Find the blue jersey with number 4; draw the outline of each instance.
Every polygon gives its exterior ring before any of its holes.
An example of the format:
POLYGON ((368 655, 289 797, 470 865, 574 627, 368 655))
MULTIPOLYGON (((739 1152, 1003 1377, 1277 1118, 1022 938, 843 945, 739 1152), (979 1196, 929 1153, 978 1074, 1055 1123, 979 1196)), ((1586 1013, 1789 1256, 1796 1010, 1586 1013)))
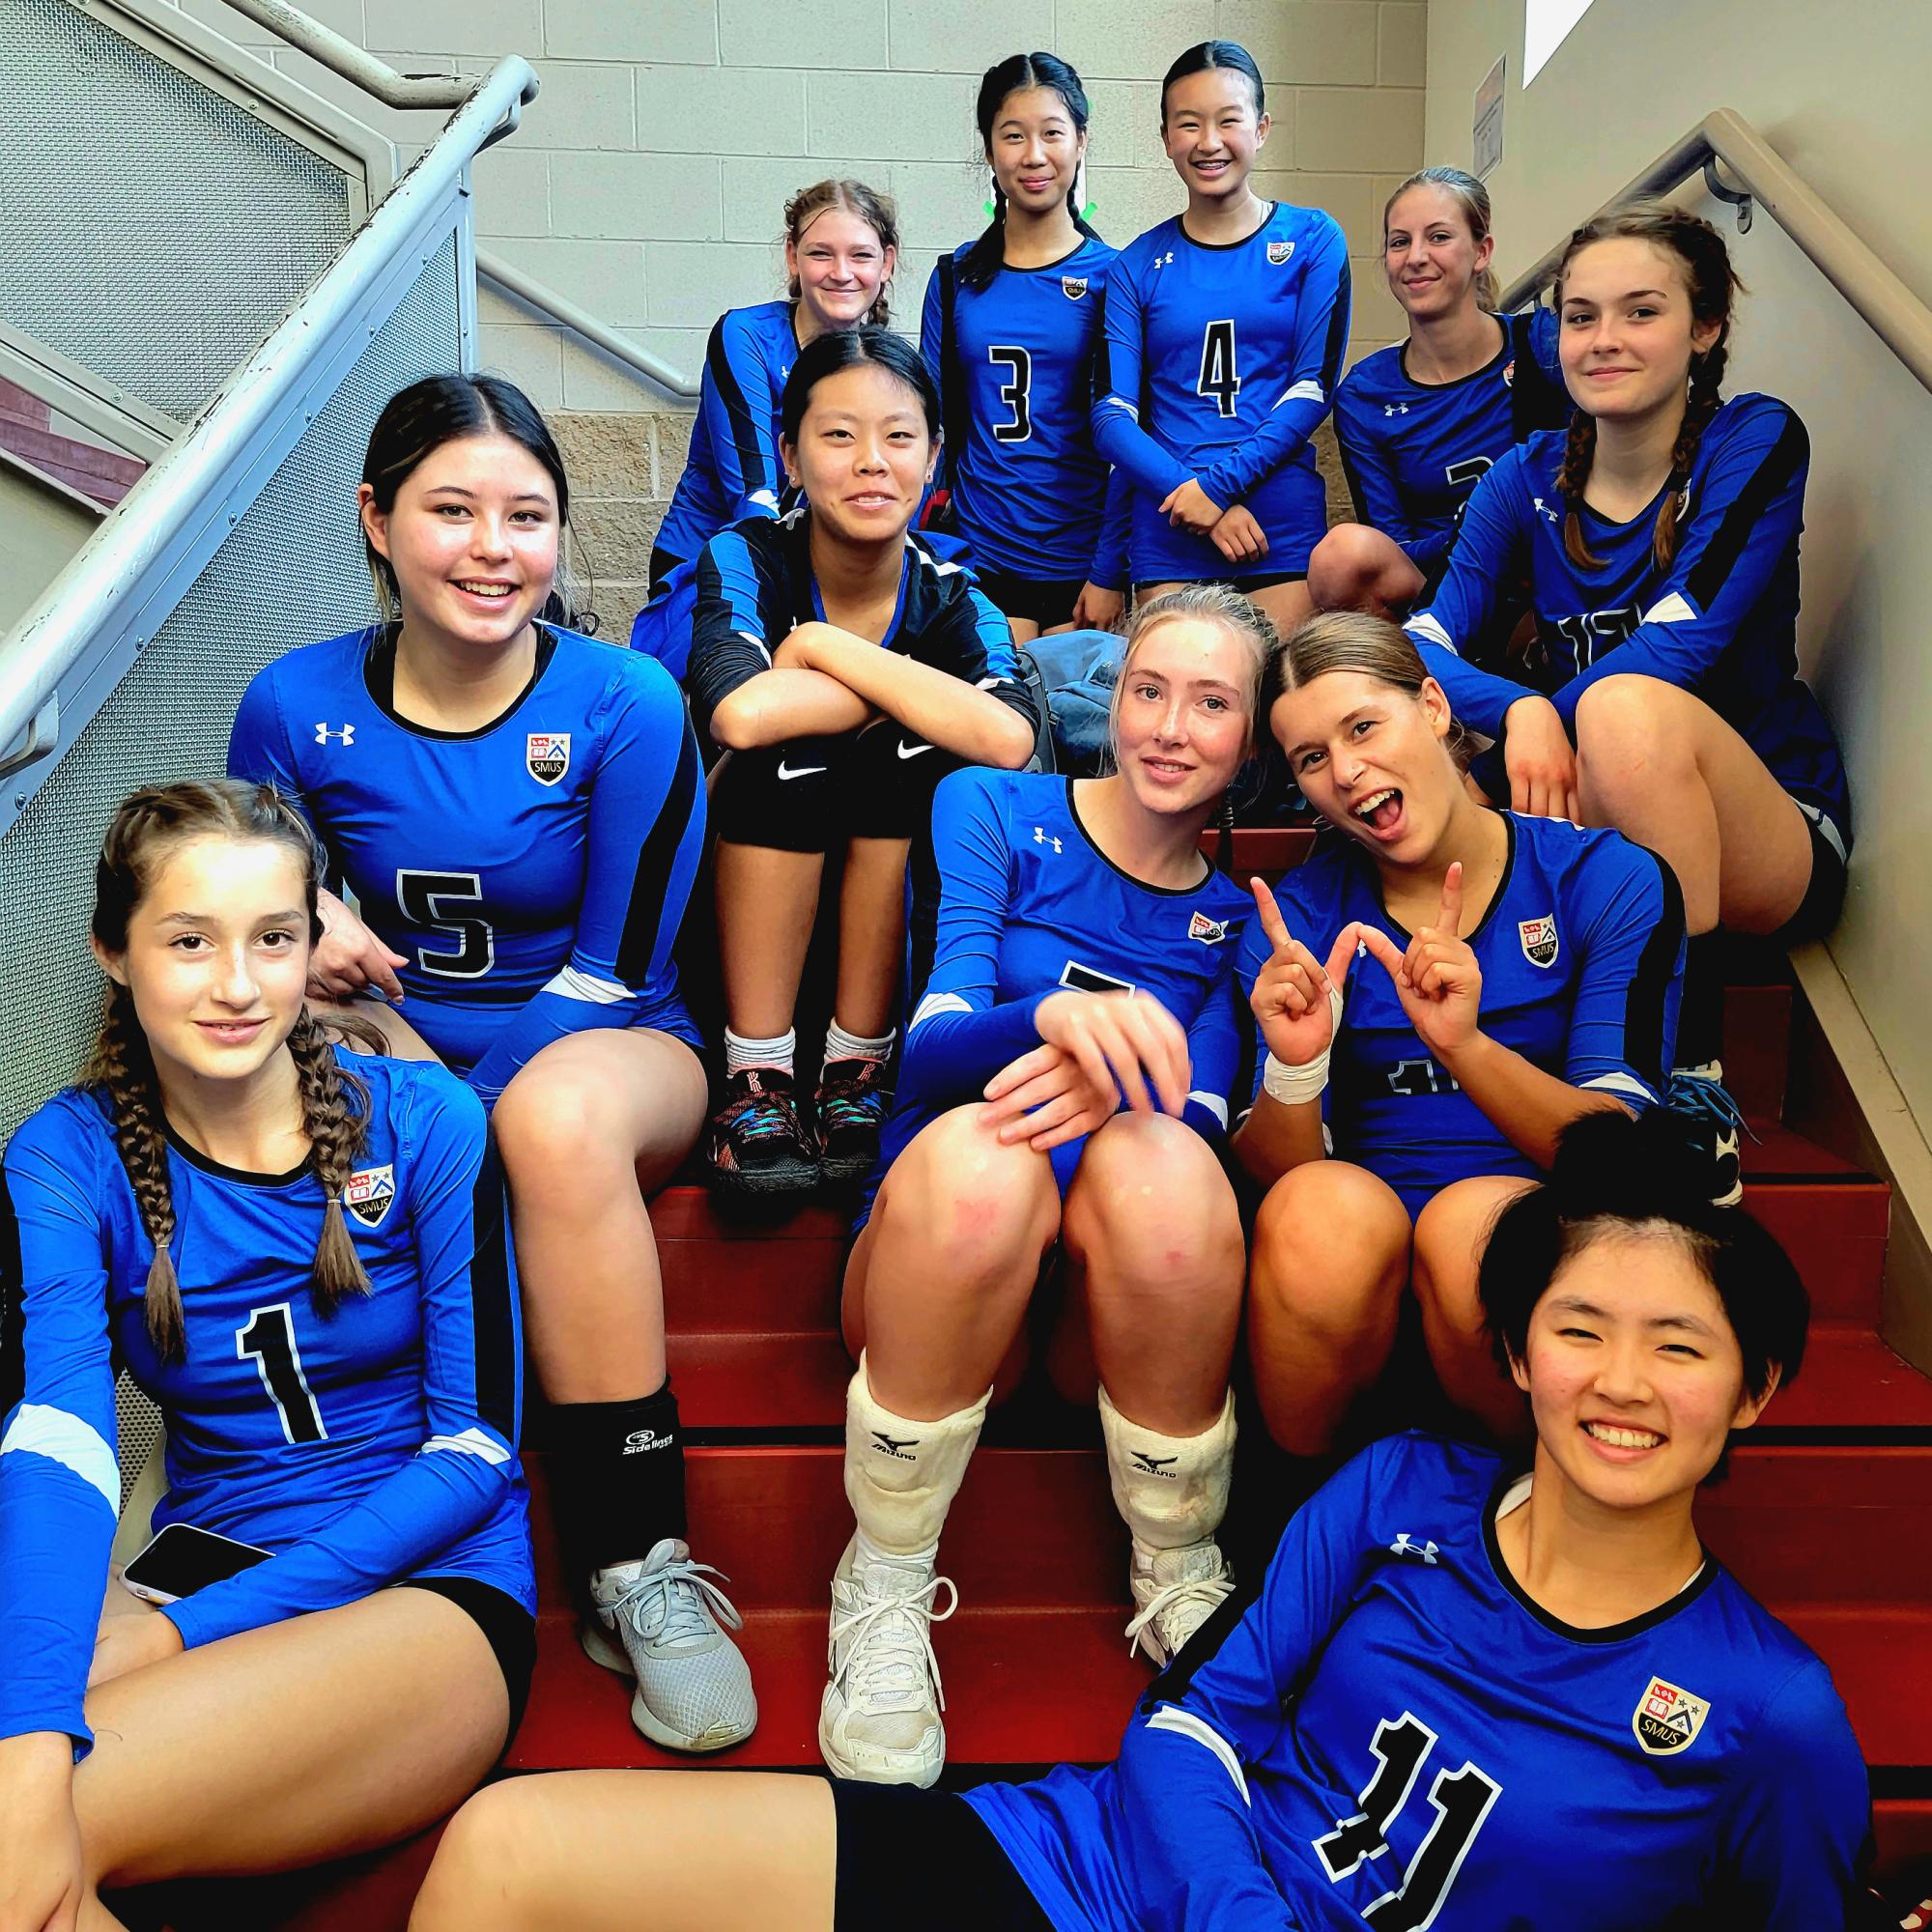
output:
POLYGON ((1190 476, 1222 510, 1245 503, 1268 539, 1268 554, 1239 567, 1251 573, 1299 573, 1326 527, 1325 495, 1310 440, 1333 403, 1349 335, 1350 293, 1346 241, 1326 212, 1276 204, 1256 233, 1236 244, 1210 245, 1190 239, 1179 216, 1162 223, 1124 248, 1109 270, 1100 362, 1095 371, 1094 440, 1103 455, 1129 474, 1135 486, 1131 559, 1134 581, 1226 579, 1234 568, 1208 540, 1170 526, 1157 506, 1190 476))
POLYGON ((372 1287, 319 1314, 308 1288, 326 1204, 308 1166, 276 1176, 222 1168, 172 1136, 166 1158, 175 1227, 169 1249, 182 1289, 185 1354, 164 1363, 147 1335, 143 1293, 153 1253, 101 1095, 72 1089, 50 1099, 11 1139, 0 1191, 0 1737, 49 1729, 88 1740, 81 1706, 119 1506, 114 1378, 124 1368, 164 1412, 168 1491, 154 1524, 187 1523, 274 1551, 271 1558, 167 1608, 188 1647, 357 1599, 412 1576, 469 1577, 535 1607, 526 1492, 516 1454, 522 1352, 501 1180, 478 1100, 440 1066, 339 1053, 339 1065, 366 1088, 366 1137, 344 1193, 347 1226, 372 1287))
POLYGON ((1062 1767, 1031 1784, 984 1785, 965 1794, 1061 1932, 1656 1932, 1724 1927, 1726 1932, 1844 1932, 1869 1811, 1864 1765, 1826 1665, 1711 1558, 1678 1594, 1646 1614, 1600 1629, 1572 1627, 1529 1599, 1502 1557, 1495 1525, 1523 1493, 1493 1453, 1413 1434, 1378 1443, 1345 1468, 1291 1520, 1257 1598, 1237 1595, 1211 1618, 1140 1701, 1115 1765, 1094 1772, 1062 1767))
MULTIPOLYGON (((1613 1095, 1636 1111, 1660 1101, 1674 1044, 1685 939, 1684 911, 1675 876, 1654 854, 1610 831, 1504 813, 1510 842, 1504 873, 1488 910, 1466 938, 1482 974, 1480 1027, 1485 1036, 1573 1086, 1613 1095)), ((1432 1055, 1407 1018, 1388 971, 1364 951, 1350 964, 1323 1108, 1336 1157, 1362 1165, 1390 1184, 1413 1215, 1440 1188, 1472 1175, 1535 1176, 1539 1171, 1432 1055)), ((1411 937, 1384 911, 1373 857, 1338 836, 1279 884, 1275 895, 1290 934, 1321 960, 1350 922, 1378 926, 1405 951, 1411 937)), ((1258 923, 1242 944, 1241 984, 1251 988, 1272 950, 1258 923)))
POLYGON ((678 992, 672 951, 703 844, 703 774, 680 692, 663 667, 645 657, 543 625, 530 684, 501 716, 472 732, 440 732, 410 724, 393 709, 394 635, 364 631, 289 652, 253 678, 239 708, 228 752, 232 775, 274 782, 300 806, 327 849, 333 873, 354 891, 361 917, 389 950, 404 955, 405 1017, 491 1104, 517 1071, 552 1041, 589 1028, 648 1026, 700 1044, 678 992))

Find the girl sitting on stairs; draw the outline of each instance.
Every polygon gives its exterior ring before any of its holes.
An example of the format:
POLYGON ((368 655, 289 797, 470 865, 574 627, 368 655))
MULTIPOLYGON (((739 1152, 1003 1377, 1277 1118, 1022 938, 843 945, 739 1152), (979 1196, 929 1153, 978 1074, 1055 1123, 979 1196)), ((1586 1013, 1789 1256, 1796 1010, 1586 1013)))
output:
POLYGON ((631 1931, 647 1897, 650 1932, 882 1932, 913 1921, 935 1932, 1265 1932, 1433 1927, 1435 1932, 1610 1932, 1690 1923, 1776 1932, 1839 1932, 1851 1921, 1870 1802, 1857 1743, 1826 1666, 1700 1547, 1694 1495, 1803 1358, 1805 1293, 1776 1241, 1741 1210, 1712 1206, 1667 1124, 1597 1114, 1569 1129, 1548 1179, 1510 1205, 1487 1249, 1481 1284, 1498 1359, 1530 1399, 1537 1437, 1528 1464, 1419 1432, 1379 1442, 1346 1467, 1293 1520, 1260 1589, 1231 1598, 1139 1702, 1115 1764, 954 1793, 822 1784, 791 1776, 572 1774, 501 1783, 470 1800, 445 1833, 412 1919, 412 1932, 631 1931))

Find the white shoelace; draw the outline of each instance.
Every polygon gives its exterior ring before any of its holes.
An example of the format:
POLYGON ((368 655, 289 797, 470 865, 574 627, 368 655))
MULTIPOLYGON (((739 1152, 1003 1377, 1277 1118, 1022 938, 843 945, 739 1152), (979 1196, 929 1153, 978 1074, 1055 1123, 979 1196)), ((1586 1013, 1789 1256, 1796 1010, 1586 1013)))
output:
POLYGON ((709 1577, 730 1580, 712 1566, 688 1558, 673 1560, 638 1577, 620 1596, 603 1607, 619 1619, 627 1620, 639 1636, 653 1640, 681 1641, 715 1635, 718 1623, 730 1630, 742 1629, 743 1618, 727 1597, 709 1577))
POLYGON ((1170 1613, 1199 1606, 1200 1614, 1194 1617, 1177 1641, 1165 1643, 1170 1655, 1183 1643, 1233 1591, 1233 1580, 1225 1577, 1183 1577, 1161 1588, 1127 1625, 1125 1633, 1130 1656, 1143 1631, 1170 1613))
POLYGON ((872 1597, 855 1577, 844 1584, 863 1599, 861 1605, 831 1623, 828 1644, 828 1668, 834 1684, 851 1704, 880 1708, 885 1700, 916 1694, 929 1676, 940 1711, 946 1708, 941 1678, 930 1637, 930 1624, 949 1619, 959 1605, 956 1589, 951 1578, 937 1576, 907 1597, 872 1597), (941 1587, 951 1593, 951 1602, 943 1612, 934 1607, 941 1587), (838 1658, 840 1641, 849 1638, 841 1662, 838 1658))

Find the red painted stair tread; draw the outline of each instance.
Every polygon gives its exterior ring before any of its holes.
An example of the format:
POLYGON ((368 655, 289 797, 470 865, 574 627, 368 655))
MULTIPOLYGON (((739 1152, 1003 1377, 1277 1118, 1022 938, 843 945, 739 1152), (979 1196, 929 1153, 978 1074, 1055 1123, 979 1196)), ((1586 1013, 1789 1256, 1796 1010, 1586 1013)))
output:
MULTIPOLYGON (((933 1631, 946 1693, 949 1755, 957 1763, 1025 1764, 1111 1759, 1135 1698, 1151 1679, 1151 1666, 1128 1656, 1122 1632, 1131 1610, 1124 1605, 1101 1609, 1022 1610, 966 1606, 933 1631)), ((759 1727, 744 1745, 701 1760, 663 1751, 638 1734, 629 1719, 629 1686, 583 1656, 569 1612, 548 1612, 540 1622, 538 1662, 529 1711, 505 1762, 512 1769, 640 1766, 808 1767, 819 1764, 815 1723, 826 1671, 826 1608, 751 1613, 741 1640, 751 1661, 759 1698, 759 1727)))

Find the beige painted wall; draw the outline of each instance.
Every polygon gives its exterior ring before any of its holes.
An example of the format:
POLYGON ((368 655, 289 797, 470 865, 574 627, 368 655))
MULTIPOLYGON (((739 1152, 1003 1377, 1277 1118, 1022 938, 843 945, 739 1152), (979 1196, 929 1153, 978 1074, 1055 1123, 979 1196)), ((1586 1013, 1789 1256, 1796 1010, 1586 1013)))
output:
MULTIPOLYGON (((790 191, 831 174, 854 174, 897 199, 906 249, 894 298, 897 321, 913 327, 932 260, 983 227, 987 185, 971 114, 980 73, 1014 50, 1045 47, 1074 63, 1093 99, 1089 184, 1095 227, 1120 245, 1181 206, 1181 190, 1157 143, 1158 75, 1187 44, 1218 36, 1246 43, 1264 70, 1274 126, 1256 183, 1263 192, 1327 208, 1345 227, 1355 261, 1355 355, 1395 338, 1401 322, 1377 265, 1381 200, 1421 160, 1426 9, 1423 0, 301 0, 307 12, 404 71, 481 72, 505 52, 531 58, 544 86, 516 137, 482 156, 474 173, 482 242, 695 378, 710 326, 724 307, 780 295, 781 205, 790 191)), ((484 294, 484 361, 518 380, 557 421, 573 472, 574 516, 607 626, 625 627, 640 597, 650 544, 684 459, 687 411, 520 307, 484 294)), ((397 141, 408 157, 433 133, 437 116, 390 114, 216 0, 178 0, 188 12, 397 141)))
MULTIPOLYGON (((1932 68, 1932 7, 1924 0, 1864 0, 1827 9, 1797 0, 1598 0, 1525 91, 1519 86, 1524 0, 1436 0, 1430 13, 1426 149, 1432 163, 1470 163, 1472 93, 1498 53, 1508 52, 1504 159, 1492 181, 1503 279, 1526 266, 1716 106, 1739 110, 1921 298, 1932 303, 1932 130, 1922 94, 1932 68)), ((1927 556, 1932 554, 1932 401, 1764 213, 1739 238, 1728 213, 1698 193, 1693 205, 1723 225, 1751 294, 1743 312, 1729 384, 1780 394, 1803 413, 1814 440, 1804 554, 1803 650, 1805 667, 1840 734, 1852 775, 1858 826, 1850 899, 1830 947, 1923 1133, 1932 1128, 1932 789, 1926 781, 1932 719, 1932 627, 1927 620, 1927 556)))

